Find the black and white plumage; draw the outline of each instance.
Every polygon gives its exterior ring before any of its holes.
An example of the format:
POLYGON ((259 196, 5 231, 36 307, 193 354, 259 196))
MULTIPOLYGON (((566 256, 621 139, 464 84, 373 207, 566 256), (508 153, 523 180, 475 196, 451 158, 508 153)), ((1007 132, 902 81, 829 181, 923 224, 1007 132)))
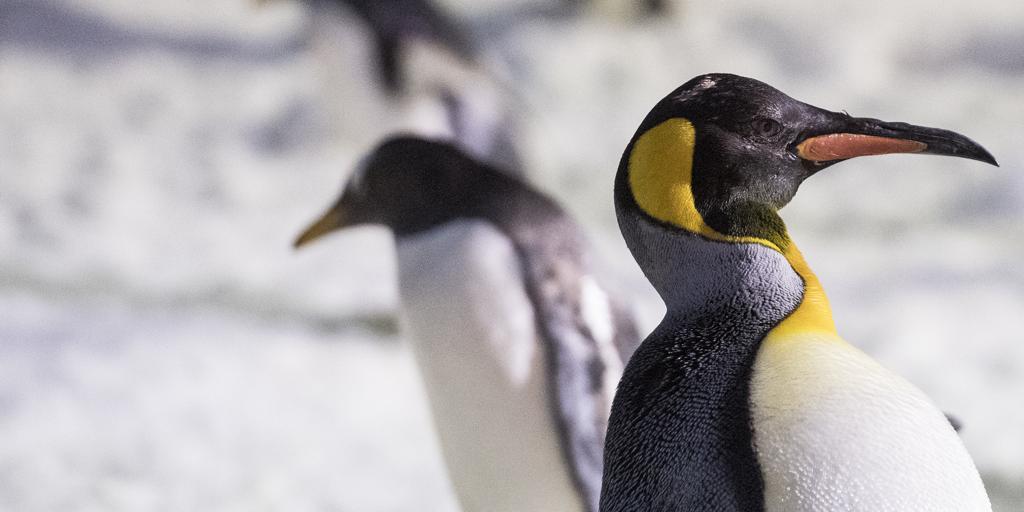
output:
POLYGON ((553 200, 506 174, 474 160, 449 144, 402 136, 382 143, 353 175, 336 204, 297 240, 299 246, 340 227, 371 223, 383 224, 395 233, 398 251, 400 292, 417 359, 425 380, 448 469, 463 507, 468 510, 596 510, 600 489, 604 435, 611 399, 624 362, 639 342, 630 314, 603 291, 593 272, 589 250, 578 227, 553 200))
POLYGON ((791 200, 805 179, 848 158, 893 153, 918 153, 960 157, 996 164, 991 154, 969 138, 947 130, 855 117, 802 103, 759 81, 727 73, 697 76, 662 99, 646 117, 625 150, 615 182, 615 204, 621 232, 634 257, 667 306, 666 316, 629 359, 615 399, 607 437, 601 511, 608 512, 647 510, 765 511, 780 512, 908 510, 987 511, 992 509, 979 474, 949 419, 918 389, 842 339, 836 329, 824 289, 791 238, 778 211, 791 200))

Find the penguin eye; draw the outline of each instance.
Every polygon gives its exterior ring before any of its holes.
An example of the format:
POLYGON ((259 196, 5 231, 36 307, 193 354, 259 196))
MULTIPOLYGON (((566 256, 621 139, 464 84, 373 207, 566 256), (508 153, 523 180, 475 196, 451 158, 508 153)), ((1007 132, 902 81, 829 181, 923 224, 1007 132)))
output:
POLYGON ((756 134, 759 136, 767 138, 773 138, 777 136, 782 132, 783 128, 781 124, 773 119, 761 117, 753 120, 752 126, 756 134))

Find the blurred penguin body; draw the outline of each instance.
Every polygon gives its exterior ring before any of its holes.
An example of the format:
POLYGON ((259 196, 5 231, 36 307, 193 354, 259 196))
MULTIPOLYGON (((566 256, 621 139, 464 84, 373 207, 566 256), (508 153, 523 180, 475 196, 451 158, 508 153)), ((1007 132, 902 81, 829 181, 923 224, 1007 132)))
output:
POLYGON ((340 7, 342 11, 355 14, 367 29, 373 45, 372 57, 382 92, 391 98, 401 115, 400 124, 393 129, 435 138, 448 138, 478 159, 494 164, 504 172, 522 174, 514 137, 516 119, 508 98, 515 98, 481 62, 480 54, 465 27, 430 0, 306 0, 318 18, 324 9, 340 7))
POLYGON ((323 5, 333 4, 357 15, 370 31, 375 47, 375 62, 382 85, 392 95, 402 91, 408 79, 403 61, 408 50, 407 46, 416 42, 432 44, 460 59, 472 60, 474 52, 468 39, 456 22, 439 9, 429 0, 307 0, 317 8, 323 5))
POLYGON ((475 158, 492 165, 503 172, 515 175, 523 174, 518 149, 514 140, 517 118, 511 104, 518 96, 507 89, 490 73, 476 62, 459 59, 430 43, 411 42, 403 62, 408 78, 403 94, 397 100, 406 120, 404 127, 407 131, 425 136, 448 139, 475 158))
POLYGON ((849 116, 801 103, 756 80, 721 73, 696 77, 661 100, 641 124, 621 159, 615 185, 616 212, 624 239, 646 276, 667 304, 667 315, 631 358, 618 388, 609 425, 601 511, 628 512, 639 510, 794 511, 848 510, 855 511, 904 510, 985 511, 992 509, 977 470, 949 420, 923 393, 842 339, 837 333, 823 288, 790 237, 777 211, 790 201, 805 178, 852 157, 896 153, 927 153, 968 158, 996 164, 991 155, 970 139, 950 131, 849 116))
POLYGON ((299 246, 338 227, 379 222, 395 232, 399 266, 399 284, 405 319, 430 399, 449 474, 465 510, 507 511, 522 510, 596 510, 600 487, 604 433, 612 396, 625 360, 639 342, 630 316, 604 292, 592 273, 587 246, 578 227, 553 201, 515 179, 473 160, 451 145, 405 137, 384 142, 350 180, 337 204, 298 239, 299 246))
POLYGON ((543 510, 555 503, 566 510, 584 510, 565 459, 548 395, 548 356, 539 342, 534 311, 523 285, 522 271, 517 254, 507 236, 485 221, 459 220, 397 241, 400 292, 406 326, 427 391, 448 471, 464 511, 543 510))
POLYGON ((635 20, 643 18, 651 19, 672 16, 674 10, 680 7, 673 5, 680 2, 680 0, 633 0, 629 1, 621 0, 562 0, 567 4, 576 8, 586 9, 600 16, 614 20, 635 20))

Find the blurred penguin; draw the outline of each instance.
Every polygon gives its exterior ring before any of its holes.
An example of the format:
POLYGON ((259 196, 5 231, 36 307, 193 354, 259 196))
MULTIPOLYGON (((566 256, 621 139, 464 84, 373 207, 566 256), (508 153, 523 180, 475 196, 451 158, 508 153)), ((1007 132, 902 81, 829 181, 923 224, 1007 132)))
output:
POLYGON ((425 43, 433 45, 468 63, 473 61, 474 51, 463 31, 455 21, 427 0, 306 0, 311 4, 336 4, 355 14, 371 30, 375 46, 377 71, 382 84, 388 93, 397 94, 409 85, 403 60, 411 45, 425 43))
POLYGON ((635 20, 640 19, 655 19, 673 15, 680 6, 674 5, 682 2, 679 0, 563 0, 564 3, 576 9, 585 9, 592 10, 602 15, 617 19, 635 20))
POLYGON ((604 437, 611 400, 623 367, 640 340, 631 315, 605 291, 595 275, 591 251, 578 225, 550 198, 513 177, 471 157, 451 144, 402 135, 382 142, 355 170, 336 203, 295 241, 298 248, 334 230, 367 224, 383 224, 395 234, 398 256, 400 297, 414 352, 426 386, 449 475, 464 511, 511 512, 550 510, 596 512, 600 489, 604 437))
MULTIPOLYGON (((493 70, 481 64, 480 52, 464 26, 429 0, 302 0, 311 7, 315 19, 322 17, 331 9, 340 8, 342 12, 354 14, 369 30, 373 45, 374 66, 382 91, 404 110, 402 128, 422 135, 450 139, 475 157, 496 164, 505 171, 520 174, 521 166, 514 135, 516 119, 513 114, 517 109, 509 103, 518 97, 505 86, 493 70)), ((260 5, 272 0, 256 0, 260 5)))

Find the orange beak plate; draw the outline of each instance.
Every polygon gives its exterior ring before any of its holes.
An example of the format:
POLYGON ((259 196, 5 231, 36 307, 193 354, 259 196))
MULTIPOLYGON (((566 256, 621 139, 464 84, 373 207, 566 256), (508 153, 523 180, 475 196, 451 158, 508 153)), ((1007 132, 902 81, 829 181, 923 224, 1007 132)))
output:
POLYGON ((847 133, 835 133, 812 137, 805 140, 797 146, 797 153, 802 159, 819 162, 847 159, 855 157, 899 153, 918 153, 928 148, 927 144, 917 141, 868 135, 847 133))

